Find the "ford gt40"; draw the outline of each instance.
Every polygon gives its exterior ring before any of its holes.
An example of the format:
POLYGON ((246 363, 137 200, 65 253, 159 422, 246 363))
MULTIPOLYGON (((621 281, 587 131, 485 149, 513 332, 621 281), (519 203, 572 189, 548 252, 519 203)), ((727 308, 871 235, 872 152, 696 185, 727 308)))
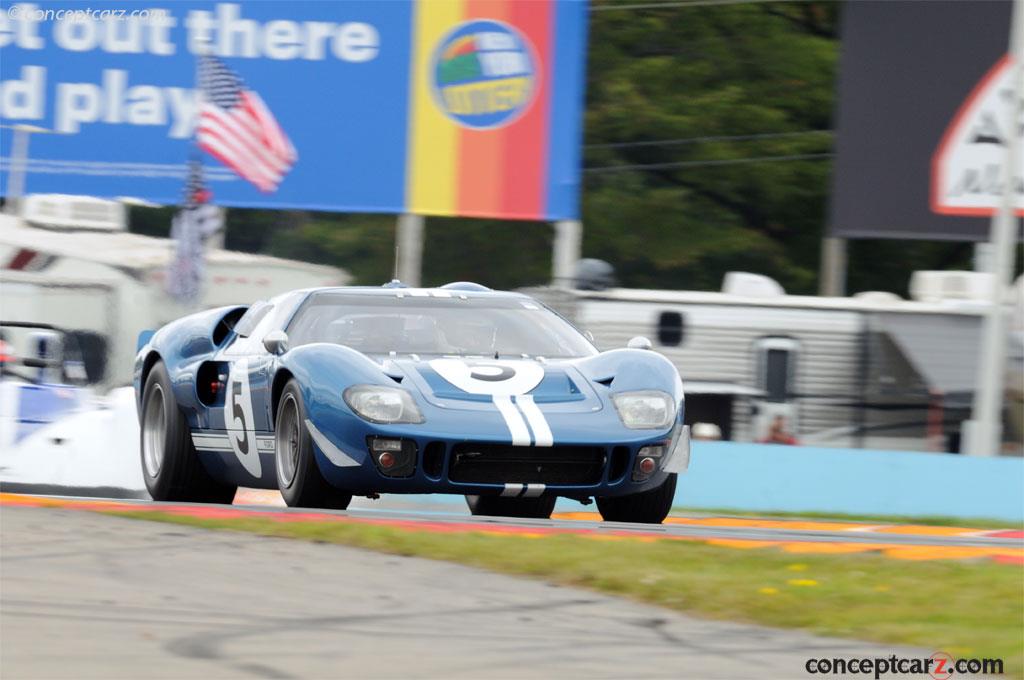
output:
POLYGON ((674 499, 677 475, 688 467, 690 446, 681 380, 675 367, 640 338, 629 347, 599 352, 583 333, 545 305, 523 294, 490 290, 476 284, 458 283, 433 289, 407 288, 395 282, 383 287, 341 287, 294 291, 254 305, 212 309, 187 316, 140 337, 134 376, 140 422, 141 462, 148 491, 157 500, 230 503, 238 486, 279 489, 288 506, 344 509, 354 495, 390 493, 444 493, 465 495, 473 514, 548 518, 559 495, 587 502, 593 497, 605 520, 659 523, 667 516, 674 499))

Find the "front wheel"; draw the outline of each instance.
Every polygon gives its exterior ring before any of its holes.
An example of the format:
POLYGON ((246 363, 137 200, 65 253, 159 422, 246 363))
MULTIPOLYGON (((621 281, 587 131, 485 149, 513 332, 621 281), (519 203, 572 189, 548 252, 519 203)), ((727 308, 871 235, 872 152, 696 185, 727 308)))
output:
POLYGON ((556 495, 547 495, 534 498, 514 498, 495 496, 466 495, 466 500, 472 515, 478 516, 498 516, 520 518, 549 518, 552 513, 557 499, 556 495))
POLYGON ((626 496, 601 498, 596 499, 599 511, 605 521, 661 524, 669 514, 674 499, 677 482, 677 474, 670 474, 660 486, 645 492, 626 496))
POLYGON ((311 436, 305 424, 306 414, 301 394, 297 382, 293 379, 288 382, 282 393, 276 416, 275 429, 276 446, 275 457, 276 470, 279 489, 287 505, 291 507, 346 509, 351 500, 351 494, 332 487, 323 477, 317 464, 311 436))

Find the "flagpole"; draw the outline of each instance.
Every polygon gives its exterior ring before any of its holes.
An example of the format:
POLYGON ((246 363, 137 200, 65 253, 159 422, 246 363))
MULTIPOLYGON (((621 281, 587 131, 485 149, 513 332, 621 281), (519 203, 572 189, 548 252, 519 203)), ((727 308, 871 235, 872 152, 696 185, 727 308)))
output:
MULTIPOLYGON (((195 55, 194 68, 194 87, 196 110, 197 112, 199 108, 199 98, 202 97, 201 74, 201 57, 206 54, 207 43, 205 36, 199 35, 196 42, 197 48, 195 55)), ((196 162, 202 167, 202 154, 199 147, 197 130, 198 124, 198 118, 192 132, 190 160, 196 162)), ((186 175, 185 181, 188 182, 188 176, 186 175)))

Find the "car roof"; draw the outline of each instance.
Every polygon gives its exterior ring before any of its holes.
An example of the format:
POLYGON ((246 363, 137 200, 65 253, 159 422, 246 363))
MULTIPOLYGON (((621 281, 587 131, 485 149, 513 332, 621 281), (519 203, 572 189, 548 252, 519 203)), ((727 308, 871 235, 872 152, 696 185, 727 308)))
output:
POLYGON ((457 287, 439 287, 427 288, 396 286, 339 286, 311 288, 300 291, 308 295, 327 292, 385 297, 426 297, 495 298, 530 299, 528 295, 522 293, 507 291, 499 291, 488 289, 472 289, 457 287))

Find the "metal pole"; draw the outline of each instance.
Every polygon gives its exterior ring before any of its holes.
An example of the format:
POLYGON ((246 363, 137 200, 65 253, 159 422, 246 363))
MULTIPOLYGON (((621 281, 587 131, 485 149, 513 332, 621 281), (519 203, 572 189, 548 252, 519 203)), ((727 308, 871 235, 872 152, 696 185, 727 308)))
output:
POLYGON ((555 235, 553 247, 553 278, 552 285, 556 287, 571 288, 575 275, 575 268, 581 256, 582 238, 582 223, 578 220, 562 220, 555 223, 555 235))
POLYGON ((1014 187, 1019 178, 1021 154, 1020 139, 1020 103, 1024 88, 1024 61, 1021 56, 1024 45, 1024 0, 1013 0, 1010 43, 1011 75, 1010 122, 1003 176, 1004 185, 1001 204, 992 219, 990 237, 992 248, 987 270, 991 275, 990 301, 984 319, 978 382, 974 396, 972 418, 964 423, 962 452, 976 456, 992 456, 1000 454, 1002 438, 1002 398, 1006 348, 1005 307, 1004 294, 1011 283, 1012 271, 1012 255, 1018 222, 1016 215, 1017 196, 1014 187))
POLYGON ((407 285, 413 287, 420 287, 422 278, 422 261, 424 230, 424 217, 419 214, 400 214, 397 224, 396 242, 397 254, 397 278, 407 285))
POLYGON ((845 238, 825 237, 822 239, 821 258, 821 265, 819 279, 819 296, 844 296, 846 292, 847 242, 845 238))
POLYGON ((11 163, 8 178, 8 184, 6 212, 11 215, 17 215, 20 210, 21 199, 24 193, 30 130, 24 126, 13 126, 12 149, 10 159, 11 163))

